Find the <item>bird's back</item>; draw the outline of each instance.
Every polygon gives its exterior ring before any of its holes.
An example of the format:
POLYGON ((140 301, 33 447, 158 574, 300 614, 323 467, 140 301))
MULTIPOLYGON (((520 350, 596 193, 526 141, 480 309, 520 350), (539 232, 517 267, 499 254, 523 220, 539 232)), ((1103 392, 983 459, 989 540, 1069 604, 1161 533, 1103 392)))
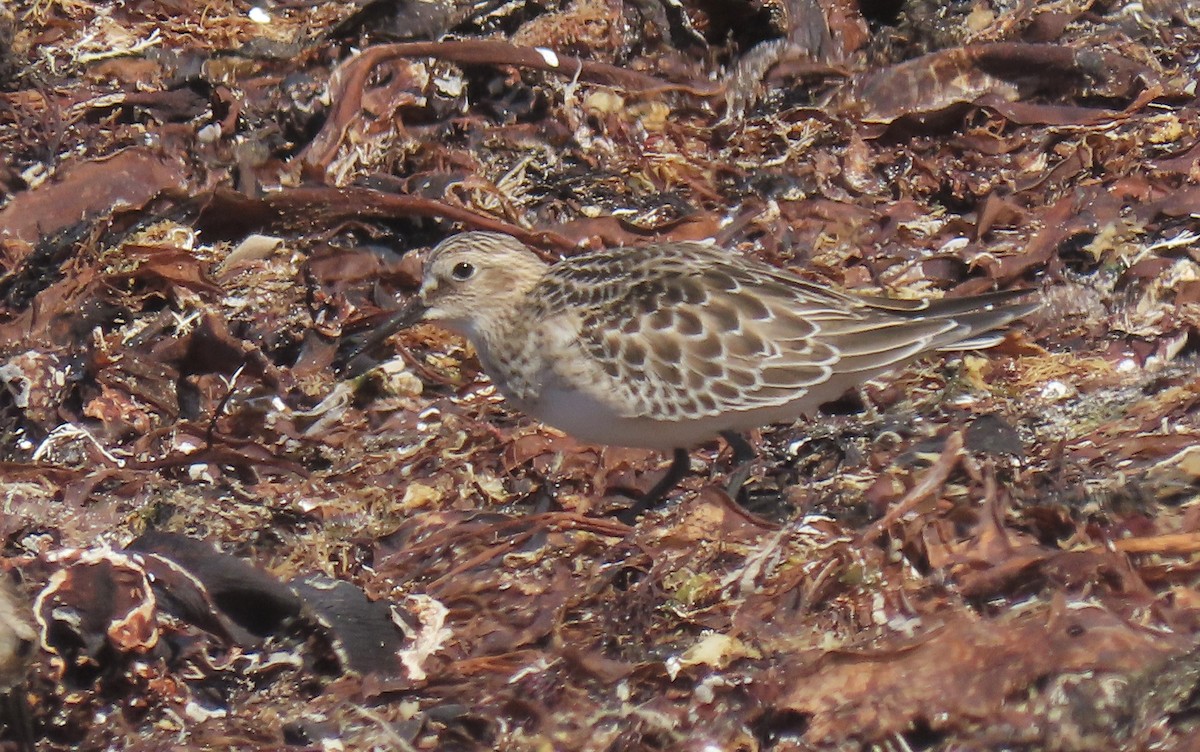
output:
MULTIPOLYGON (((851 295, 809 282, 789 273, 698 243, 675 243, 588 253, 553 264, 532 291, 525 316, 541 337, 530 345, 551 373, 542 386, 560 400, 575 389, 592 423, 610 413, 613 420, 635 420, 639 426, 690 422, 712 433, 793 419, 869 379, 932 351, 966 344, 1030 311, 1034 305, 1008 303, 1020 292, 1000 292, 967 299, 913 301, 851 295)), ((653 446, 662 442, 611 441, 606 442, 653 446)), ((578 425, 561 428, 588 438, 578 425)), ((546 411, 535 405, 530 409, 546 421, 546 411)))

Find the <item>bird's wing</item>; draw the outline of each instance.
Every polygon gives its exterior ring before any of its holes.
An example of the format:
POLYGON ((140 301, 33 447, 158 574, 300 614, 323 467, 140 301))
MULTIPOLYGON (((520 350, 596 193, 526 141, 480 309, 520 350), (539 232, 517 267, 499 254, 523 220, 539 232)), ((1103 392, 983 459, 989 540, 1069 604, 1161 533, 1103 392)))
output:
POLYGON ((691 242, 612 250, 575 257, 552 267, 532 296, 544 305, 543 315, 576 316, 579 353, 604 373, 597 383, 607 401, 627 417, 681 420, 783 405, 800 399, 815 387, 836 379, 848 388, 924 353, 1002 324, 1019 315, 999 316, 992 300, 982 303, 910 301, 861 297, 839 293, 764 264, 736 258, 719 249, 691 242))

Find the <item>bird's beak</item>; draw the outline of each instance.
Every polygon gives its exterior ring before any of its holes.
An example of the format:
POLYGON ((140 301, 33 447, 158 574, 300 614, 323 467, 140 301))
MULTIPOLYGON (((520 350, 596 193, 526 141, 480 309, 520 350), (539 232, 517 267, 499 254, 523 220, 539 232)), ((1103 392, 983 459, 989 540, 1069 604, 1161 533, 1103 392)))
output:
POLYGON ((391 315, 375 327, 358 346, 353 349, 345 358, 344 362, 352 374, 360 369, 354 367, 354 361, 361 355, 373 349, 393 334, 418 323, 424 318, 428 308, 420 296, 415 296, 408 304, 391 315))
POLYGON ((371 337, 373 344, 380 342, 395 333, 418 323, 423 319, 428 309, 422 297, 418 295, 413 297, 407 305, 394 313, 377 326, 371 337))

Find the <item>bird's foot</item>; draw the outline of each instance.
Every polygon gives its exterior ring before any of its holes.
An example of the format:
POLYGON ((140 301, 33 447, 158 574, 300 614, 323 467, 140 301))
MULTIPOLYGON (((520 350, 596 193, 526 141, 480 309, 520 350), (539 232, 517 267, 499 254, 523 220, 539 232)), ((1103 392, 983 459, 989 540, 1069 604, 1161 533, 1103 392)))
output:
POLYGON ((686 475, 690 467, 690 459, 688 451, 682 448, 676 448, 674 452, 672 462, 666 473, 649 491, 640 494, 629 489, 620 489, 620 491, 634 500, 634 504, 617 515, 617 519, 623 523, 631 525, 646 511, 660 505, 667 495, 686 475))
POLYGON ((742 503, 739 497, 745 483, 749 478, 754 468, 756 453, 747 439, 740 434, 732 431, 723 431, 720 435, 726 441, 733 453, 732 461, 733 469, 726 487, 727 494, 738 503, 742 503))
POLYGON ((730 498, 741 504, 742 502, 739 497, 744 485, 749 478, 754 468, 754 463, 752 460, 743 463, 736 467, 730 476, 725 489, 730 498))

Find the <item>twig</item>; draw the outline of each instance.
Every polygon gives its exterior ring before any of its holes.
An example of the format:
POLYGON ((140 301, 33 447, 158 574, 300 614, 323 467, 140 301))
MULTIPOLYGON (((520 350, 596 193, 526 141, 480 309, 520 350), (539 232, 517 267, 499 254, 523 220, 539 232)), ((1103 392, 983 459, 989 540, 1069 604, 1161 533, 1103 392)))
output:
POLYGON ((885 529, 942 488, 953 469, 957 465, 962 454, 964 438, 962 431, 956 431, 948 437, 944 451, 937 461, 925 474, 911 491, 879 520, 868 528, 862 535, 862 543, 872 541, 882 533, 885 529))
POLYGON ((1119 552, 1140 554, 1153 553, 1168 555, 1186 555, 1200 552, 1200 533, 1173 533, 1167 534, 1122 539, 1095 546, 1091 550, 1111 547, 1119 552))

